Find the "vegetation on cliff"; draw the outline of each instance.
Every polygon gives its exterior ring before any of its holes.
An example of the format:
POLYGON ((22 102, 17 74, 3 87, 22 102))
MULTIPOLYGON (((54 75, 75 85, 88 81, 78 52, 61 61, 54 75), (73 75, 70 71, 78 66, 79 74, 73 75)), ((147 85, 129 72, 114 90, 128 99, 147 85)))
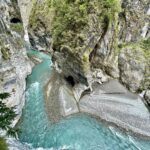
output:
POLYGON ((41 4, 35 2, 34 8, 32 12, 32 14, 30 18, 30 23, 32 27, 32 28, 36 28, 38 24, 42 19, 43 21, 48 19, 49 21, 50 22, 46 23, 48 25, 47 29, 51 31, 52 33, 54 44, 54 48, 58 50, 60 50, 64 45, 71 48, 68 50, 73 50, 74 52, 77 48, 77 52, 80 48, 84 46, 84 42, 86 41, 86 36, 84 35, 88 33, 93 22, 92 20, 95 20, 95 23, 103 28, 105 28, 109 22, 111 20, 115 17, 115 13, 119 11, 119 1, 117 0, 101 0, 103 1, 95 0, 83 0, 85 1, 77 0, 44 0, 46 1, 41 4))
POLYGON ((4 102, 3 101, 3 100, 8 98, 10 95, 9 93, 0 93, 0 128, 1 130, 5 130, 7 133, 7 135, 16 136, 16 134, 18 130, 19 129, 16 129, 11 126, 12 124, 12 122, 17 115, 16 114, 14 110, 14 106, 13 108, 8 108, 4 102))
MULTIPOLYGON (((86 75, 92 70, 100 69, 104 73, 114 78, 118 78, 124 76, 125 80, 135 77, 134 76, 136 70, 139 75, 142 71, 143 79, 143 83, 138 84, 138 89, 146 89, 149 85, 146 84, 149 82, 149 56, 150 58, 149 49, 150 40, 143 36, 147 29, 146 21, 148 18, 144 11, 147 11, 147 7, 145 8, 148 2, 147 0, 143 3, 130 3, 124 1, 116 0, 62 0, 46 0, 42 1, 35 1, 31 15, 30 20, 30 28, 33 32, 41 29, 42 30, 41 26, 45 28, 44 32, 49 32, 52 36, 53 44, 53 56, 55 61, 58 65, 63 71, 66 76, 72 76, 76 79, 80 81, 81 78, 88 78, 86 75), (120 63, 118 59, 121 53, 125 53, 126 59, 130 59, 129 67, 131 72, 125 76, 124 73, 119 74, 120 71, 125 72, 129 72, 127 67, 124 67, 122 70, 118 64, 120 63), (139 70, 140 66, 142 66, 141 72, 139 70), (129 55, 125 52, 127 51, 130 53, 129 55), (147 19, 144 20, 145 15, 147 19), (139 67, 134 67, 137 65, 139 67)), ((133 83, 132 79, 127 85, 133 83)), ((43 34, 40 34, 40 36, 36 35, 35 36, 39 37, 43 34)))
MULTIPOLYGON (((3 101, 3 100, 8 98, 11 95, 8 93, 0 93, 0 130, 2 130, 6 131, 6 133, 9 137, 9 135, 12 136, 16 137, 16 133, 18 132, 18 129, 16 129, 11 126, 12 124, 12 122, 16 116, 16 114, 14 110, 14 108, 8 108, 4 102, 3 101)), ((3 150, 8 150, 8 147, 6 142, 4 138, 5 137, 0 137, 0 149, 3 150)))
MULTIPOLYGON (((33 30, 40 28, 40 26, 44 26, 46 28, 46 32, 51 32, 53 39, 53 47, 54 51, 62 51, 62 53, 66 53, 68 57, 66 58, 74 60, 74 66, 76 63, 76 61, 80 63, 79 67, 80 72, 87 72, 90 67, 90 56, 91 52, 95 49, 95 47, 100 40, 105 34, 110 26, 112 26, 112 22, 115 22, 114 27, 117 23, 117 16, 120 9, 120 1, 116 0, 101 0, 103 1, 95 0, 83 0, 85 1, 77 0, 46 0, 43 2, 35 2, 30 18, 30 28, 33 30)), ((66 63, 69 61, 65 62, 66 63)))

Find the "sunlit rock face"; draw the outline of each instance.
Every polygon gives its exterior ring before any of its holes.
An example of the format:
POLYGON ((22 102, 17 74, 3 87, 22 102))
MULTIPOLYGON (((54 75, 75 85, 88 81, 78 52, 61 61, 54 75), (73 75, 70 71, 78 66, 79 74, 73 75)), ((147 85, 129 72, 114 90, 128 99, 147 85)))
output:
POLYGON ((122 17, 122 21, 120 21, 121 24, 119 25, 122 25, 119 39, 123 41, 124 42, 135 42, 143 39, 144 38, 148 38, 150 35, 149 29, 150 23, 149 14, 148 12, 150 8, 150 4, 148 0, 141 1, 137 0, 122 0, 122 11, 119 16, 120 16, 120 20, 122 17))
POLYGON ((49 119, 54 122, 58 122, 59 121, 61 117, 65 117, 72 114, 78 113, 79 111, 76 100, 74 96, 73 90, 72 89, 72 85, 71 85, 66 81, 57 73, 54 71, 53 71, 50 77, 50 80, 46 87, 46 91, 47 91, 45 95, 46 95, 46 105, 48 112, 49 119))
POLYGON ((7 92, 11 94, 10 98, 7 98, 6 101, 7 106, 10 107, 16 106, 16 112, 18 115, 16 119, 14 120, 14 124, 17 122, 21 115, 22 110, 24 103, 24 92, 26 87, 26 83, 25 78, 26 80, 27 75, 31 73, 31 67, 30 62, 26 54, 25 43, 24 45, 23 35, 24 35, 21 17, 19 11, 18 4, 17 6, 17 1, 2 0, 0 3, 0 92, 7 92))
MULTIPOLYGON (((51 35, 50 33, 45 26, 45 19, 40 16, 39 22, 37 22, 38 24, 38 26, 32 30, 30 30, 30 25, 29 21, 31 20, 30 16, 33 12, 32 11, 33 6, 35 6, 36 2, 42 3, 42 1, 40 1, 34 0, 36 1, 28 0, 19 0, 18 3, 20 8, 21 16, 23 21, 23 25, 25 30, 25 39, 28 44, 30 44, 30 47, 37 50, 42 51, 50 51, 51 47, 51 43, 52 43, 51 39, 51 35)), ((47 19, 48 20, 51 18, 47 19)))
POLYGON ((20 7, 20 12, 23 23, 24 30, 25 34, 24 32, 24 38, 27 44, 30 45, 29 39, 29 35, 27 34, 29 34, 27 29, 29 21, 29 17, 32 9, 33 3, 33 1, 31 0, 19 0, 18 3, 19 9, 20 7))
POLYGON ((120 16, 119 29, 119 43, 122 43, 120 50, 119 57, 119 62, 120 78, 121 80, 131 91, 136 92, 141 92, 141 91, 149 88, 150 78, 149 79, 150 73, 150 48, 150 31, 149 33, 150 21, 148 12, 149 10, 149 1, 146 0, 141 2, 136 0, 131 1, 127 0, 129 1, 123 1, 122 6, 122 12, 118 15, 120 16))
POLYGON ((148 68, 148 60, 144 57, 144 53, 143 49, 140 49, 140 47, 125 47, 121 52, 119 56, 119 60, 120 76, 121 80, 128 88, 129 89, 133 92, 142 91, 142 89, 147 89, 148 87, 149 82, 148 79, 149 78, 146 73, 146 71, 148 68))

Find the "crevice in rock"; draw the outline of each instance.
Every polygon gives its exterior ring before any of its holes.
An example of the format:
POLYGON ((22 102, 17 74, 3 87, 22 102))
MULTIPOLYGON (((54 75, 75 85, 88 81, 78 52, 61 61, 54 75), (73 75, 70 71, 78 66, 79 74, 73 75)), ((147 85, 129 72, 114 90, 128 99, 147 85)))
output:
POLYGON ((21 23, 21 20, 18 18, 12 18, 11 17, 10 22, 16 24, 17 23, 21 23))
POLYGON ((71 76, 67 76, 69 77, 65 77, 65 80, 73 87, 75 84, 74 78, 71 76))
POLYGON ((104 25, 103 28, 103 32, 101 36, 99 41, 98 42, 95 46, 94 50, 90 53, 89 60, 91 63, 96 55, 97 51, 100 47, 100 44, 102 40, 107 32, 109 25, 110 21, 108 17, 109 16, 105 16, 103 21, 104 25))
MULTIPOLYGON (((126 36, 124 34, 127 29, 128 25, 127 24, 126 11, 126 9, 122 7, 123 9, 123 11, 119 13, 119 20, 123 20, 122 21, 124 28, 124 30, 120 31, 119 35, 119 39, 121 42, 121 39, 123 43, 124 42, 126 41, 126 36)), ((119 22, 118 21, 118 23, 119 23, 119 22)))

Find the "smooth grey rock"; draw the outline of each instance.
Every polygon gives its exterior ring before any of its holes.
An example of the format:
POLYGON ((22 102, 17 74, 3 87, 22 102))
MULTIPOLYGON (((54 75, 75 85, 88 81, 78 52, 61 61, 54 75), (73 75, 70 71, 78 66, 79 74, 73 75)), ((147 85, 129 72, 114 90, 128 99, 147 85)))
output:
POLYGON ((59 74, 54 71, 52 71, 52 76, 51 74, 50 80, 46 87, 46 106, 48 114, 49 117, 51 121, 57 122, 61 117, 65 117, 72 114, 79 112, 79 111, 76 100, 73 93, 72 88, 68 84, 59 74))
MULTIPOLYGON (((125 84, 127 88, 131 90, 132 92, 136 92, 141 89, 143 89, 142 84, 143 84, 146 77, 145 76, 145 71, 148 64, 146 63, 143 50, 137 47, 138 48, 134 48, 128 47, 122 50, 119 56, 119 62, 120 77, 121 81, 125 84)), ((144 85, 146 85, 145 83, 144 85)))
POLYGON ((80 99, 82 94, 88 87, 83 84, 79 84, 81 83, 77 84, 73 87, 73 90, 74 96, 77 102, 79 102, 80 99))
MULTIPOLYGON (((113 87, 119 87, 119 83, 116 83, 116 81, 110 82, 112 83, 107 83, 103 86, 98 85, 96 89, 91 93, 83 96, 80 101, 79 104, 80 110, 81 112, 85 112, 90 114, 95 115, 109 122, 115 123, 117 125, 123 128, 145 136, 150 136, 150 114, 149 112, 142 101, 141 98, 131 93, 126 91, 125 89, 118 90, 122 92, 125 91, 125 92, 119 94, 116 89, 116 91, 112 89, 112 93, 107 93, 107 90, 111 87, 109 87, 113 82, 113 87), (106 93, 101 93, 101 90, 105 91, 106 89, 106 93), (103 87, 105 88, 103 90, 102 86, 103 87)), ((122 86, 123 85, 120 85, 120 89, 122 86)))
POLYGON ((106 83, 101 85, 101 86, 98 85, 99 88, 96 88, 94 92, 98 92, 98 91, 102 94, 120 94, 124 93, 122 94, 127 93, 127 89, 122 85, 117 81, 119 80, 110 80, 110 81, 106 83))

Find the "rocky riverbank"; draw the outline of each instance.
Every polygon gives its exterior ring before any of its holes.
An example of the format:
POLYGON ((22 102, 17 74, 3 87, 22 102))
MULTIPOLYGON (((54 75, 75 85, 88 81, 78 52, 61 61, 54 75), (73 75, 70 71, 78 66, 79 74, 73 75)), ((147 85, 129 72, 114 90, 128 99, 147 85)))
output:
POLYGON ((57 73, 54 71, 51 76, 50 80, 46 87, 46 105, 49 117, 51 121, 57 122, 60 118, 65 117, 72 114, 80 112, 83 113, 87 113, 105 120, 125 129, 133 132, 140 135, 150 137, 150 114, 147 108, 144 104, 141 97, 131 93, 116 80, 112 80, 102 85, 98 83, 93 86, 93 91, 87 90, 80 88, 81 93, 80 98, 76 96, 76 92, 75 88, 72 88, 70 84, 65 80, 57 73))

